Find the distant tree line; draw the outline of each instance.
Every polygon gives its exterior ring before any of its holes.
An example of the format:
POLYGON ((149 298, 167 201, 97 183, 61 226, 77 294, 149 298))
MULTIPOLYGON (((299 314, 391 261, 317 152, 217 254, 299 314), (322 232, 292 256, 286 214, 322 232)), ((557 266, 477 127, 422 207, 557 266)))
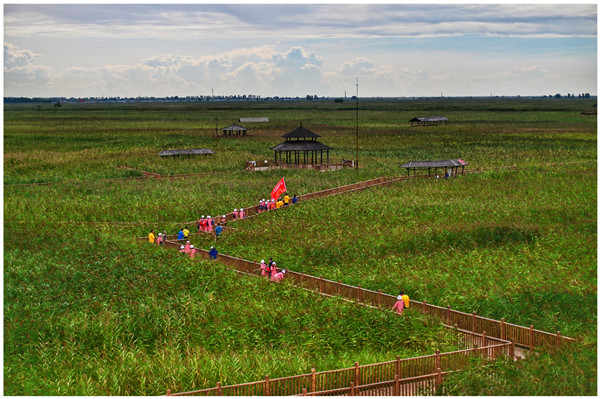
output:
MULTIPOLYGON (((576 96, 574 95, 576 94, 568 94, 565 96, 564 97, 568 98, 591 98, 591 97, 590 93, 581 93, 576 96)), ((552 95, 544 96, 544 98, 550 97, 551 98, 564 98, 560 93, 556 93, 558 94, 552 95)))

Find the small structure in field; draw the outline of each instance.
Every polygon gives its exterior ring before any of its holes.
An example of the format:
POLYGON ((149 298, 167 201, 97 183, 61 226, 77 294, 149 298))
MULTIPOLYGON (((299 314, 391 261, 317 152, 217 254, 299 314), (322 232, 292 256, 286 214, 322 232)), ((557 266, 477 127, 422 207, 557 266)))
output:
POLYGON ((256 117, 252 118, 248 117, 249 118, 239 118, 239 122, 242 123, 252 123, 265 122, 269 122, 269 118, 267 117, 256 117))
POLYGON ((326 163, 329 164, 329 152, 332 148, 317 141, 317 138, 321 136, 305 128, 301 125, 294 130, 281 136, 286 141, 273 147, 270 149, 275 151, 275 164, 324 164, 323 153, 325 150, 326 156, 326 163))
POLYGON ((194 156, 201 155, 211 155, 216 153, 211 149, 175 149, 171 150, 165 150, 159 153, 159 156, 164 157, 194 156))
POLYGON ((243 137, 246 136, 247 130, 248 129, 240 125, 235 124, 221 129, 223 133, 223 136, 227 136, 231 137, 232 135, 241 136, 243 137))
POLYGON ((461 159, 453 159, 449 160, 427 161, 411 161, 406 163, 401 166, 406 169, 409 176, 411 168, 416 176, 418 170, 428 170, 428 175, 431 176, 431 172, 433 168, 434 174, 436 174, 438 169, 444 169, 444 177, 447 173, 451 176, 456 176, 460 167, 461 169, 461 174, 465 175, 464 174, 464 168, 469 164, 461 159))
POLYGON ((440 116, 436 116, 432 117, 416 117, 410 120, 411 126, 433 126, 443 124, 447 124, 448 122, 448 118, 440 116))

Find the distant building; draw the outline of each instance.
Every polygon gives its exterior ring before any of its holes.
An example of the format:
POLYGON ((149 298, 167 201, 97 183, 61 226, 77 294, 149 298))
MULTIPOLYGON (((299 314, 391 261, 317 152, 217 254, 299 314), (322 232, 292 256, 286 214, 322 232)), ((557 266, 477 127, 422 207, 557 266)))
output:
POLYGON ((236 135, 237 136, 246 136, 247 130, 248 129, 240 125, 235 124, 222 129, 223 135, 232 136, 232 134, 236 135))
POLYGON ((255 117, 253 118, 239 118, 239 122, 242 123, 252 123, 265 122, 269 122, 269 118, 267 117, 255 117))
POLYGON ((332 148, 317 141, 317 138, 321 136, 305 128, 301 124, 298 128, 281 136, 286 141, 273 147, 270 149, 275 151, 275 164, 323 164, 323 152, 326 151, 326 163, 329 164, 329 152, 332 148))
POLYGON ((416 117, 410 120, 411 126, 433 126, 443 124, 447 124, 448 122, 448 118, 440 116, 437 116, 433 117, 416 117))
POLYGON ((457 176, 460 167, 461 172, 464 176, 464 169, 469 163, 461 159, 452 159, 450 160, 424 161, 410 161, 402 165, 401 167, 406 168, 408 176, 412 168, 413 174, 417 175, 417 170, 428 170, 428 175, 431 176, 432 168, 435 175, 439 169, 443 169, 444 173, 443 178, 447 173, 451 176, 457 176))
POLYGON ((162 157, 170 157, 189 156, 206 155, 210 155, 215 154, 215 151, 208 149, 175 149, 171 150, 165 150, 157 154, 162 157))

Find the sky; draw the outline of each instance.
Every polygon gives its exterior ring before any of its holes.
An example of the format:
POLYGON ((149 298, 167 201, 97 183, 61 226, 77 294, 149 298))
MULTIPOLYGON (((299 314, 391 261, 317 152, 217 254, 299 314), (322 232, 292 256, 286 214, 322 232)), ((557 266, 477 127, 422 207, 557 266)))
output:
POLYGON ((338 3, 322 4, 231 4, 215 2, 208 4, 4 4, 4 97, 103 97, 241 95, 304 97, 308 95, 339 97, 356 95, 358 82, 358 97, 513 96, 597 93, 597 7, 596 3, 562 4, 401 4, 338 3))

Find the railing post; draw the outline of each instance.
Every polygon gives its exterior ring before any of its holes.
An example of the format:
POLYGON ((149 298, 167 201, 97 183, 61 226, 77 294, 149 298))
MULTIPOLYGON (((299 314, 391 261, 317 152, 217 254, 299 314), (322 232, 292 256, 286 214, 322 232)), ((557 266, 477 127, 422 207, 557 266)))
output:
POLYGON ((356 396, 355 393, 355 386, 354 382, 350 382, 350 393, 351 395, 349 396, 356 396))
POLYGON ((476 332, 476 311, 473 311, 472 316, 472 332, 476 332))
POLYGON ((172 390, 168 389, 167 390, 166 396, 171 396, 171 391, 172 390))
POLYGON ((269 376, 267 375, 265 375, 265 394, 266 396, 270 396, 270 389, 269 376))
POLYGON ((441 370, 442 369, 438 368, 436 370, 437 375, 436 376, 436 389, 435 387, 436 392, 439 387, 441 387, 442 383, 442 377, 441 370))
POLYGON ((356 386, 359 386, 360 384, 359 365, 359 363, 357 362, 355 362, 354 379, 356 386))
POLYGON ((395 369, 395 375, 400 376, 401 374, 400 360, 400 356, 398 354, 396 358, 395 369))
POLYGON ((500 323, 500 337, 503 341, 505 338, 505 319, 503 318, 501 318, 500 323))
POLYGON ((315 368, 311 368, 311 392, 315 392, 316 390, 316 372, 315 368))
POLYGON ((450 322, 451 313, 450 310, 451 308, 449 304, 447 307, 446 316, 447 314, 447 323, 449 326, 450 322))
POLYGON ((217 382, 216 386, 217 390, 217 396, 222 396, 221 382, 217 382))
POLYGON ((380 308, 381 308, 381 289, 378 290, 377 303, 377 307, 380 308))
POLYGON ((322 293, 323 291, 323 277, 321 276, 318 278, 320 279, 319 282, 319 292, 322 293))
POLYGON ((512 359, 514 359, 515 355, 514 353, 515 349, 515 344, 513 339, 511 339, 510 342, 509 353, 509 357, 512 359))
POLYGON ((529 332, 530 332, 529 336, 530 350, 533 350, 534 346, 534 338, 533 325, 530 325, 529 332))
POLYGON ((441 368, 441 357, 439 349, 438 348, 435 352, 435 369, 437 370, 441 368))
POLYGON ((556 345, 559 346, 561 345, 562 338, 561 331, 557 331, 556 336, 557 340, 556 345))
POLYGON ((398 374, 396 374, 394 379, 395 379, 394 387, 393 396, 400 396, 400 389, 399 378, 398 374))
POLYGON ((357 294, 358 298, 357 297, 358 302, 361 302, 361 285, 359 284, 357 288, 358 288, 358 290, 357 294))

